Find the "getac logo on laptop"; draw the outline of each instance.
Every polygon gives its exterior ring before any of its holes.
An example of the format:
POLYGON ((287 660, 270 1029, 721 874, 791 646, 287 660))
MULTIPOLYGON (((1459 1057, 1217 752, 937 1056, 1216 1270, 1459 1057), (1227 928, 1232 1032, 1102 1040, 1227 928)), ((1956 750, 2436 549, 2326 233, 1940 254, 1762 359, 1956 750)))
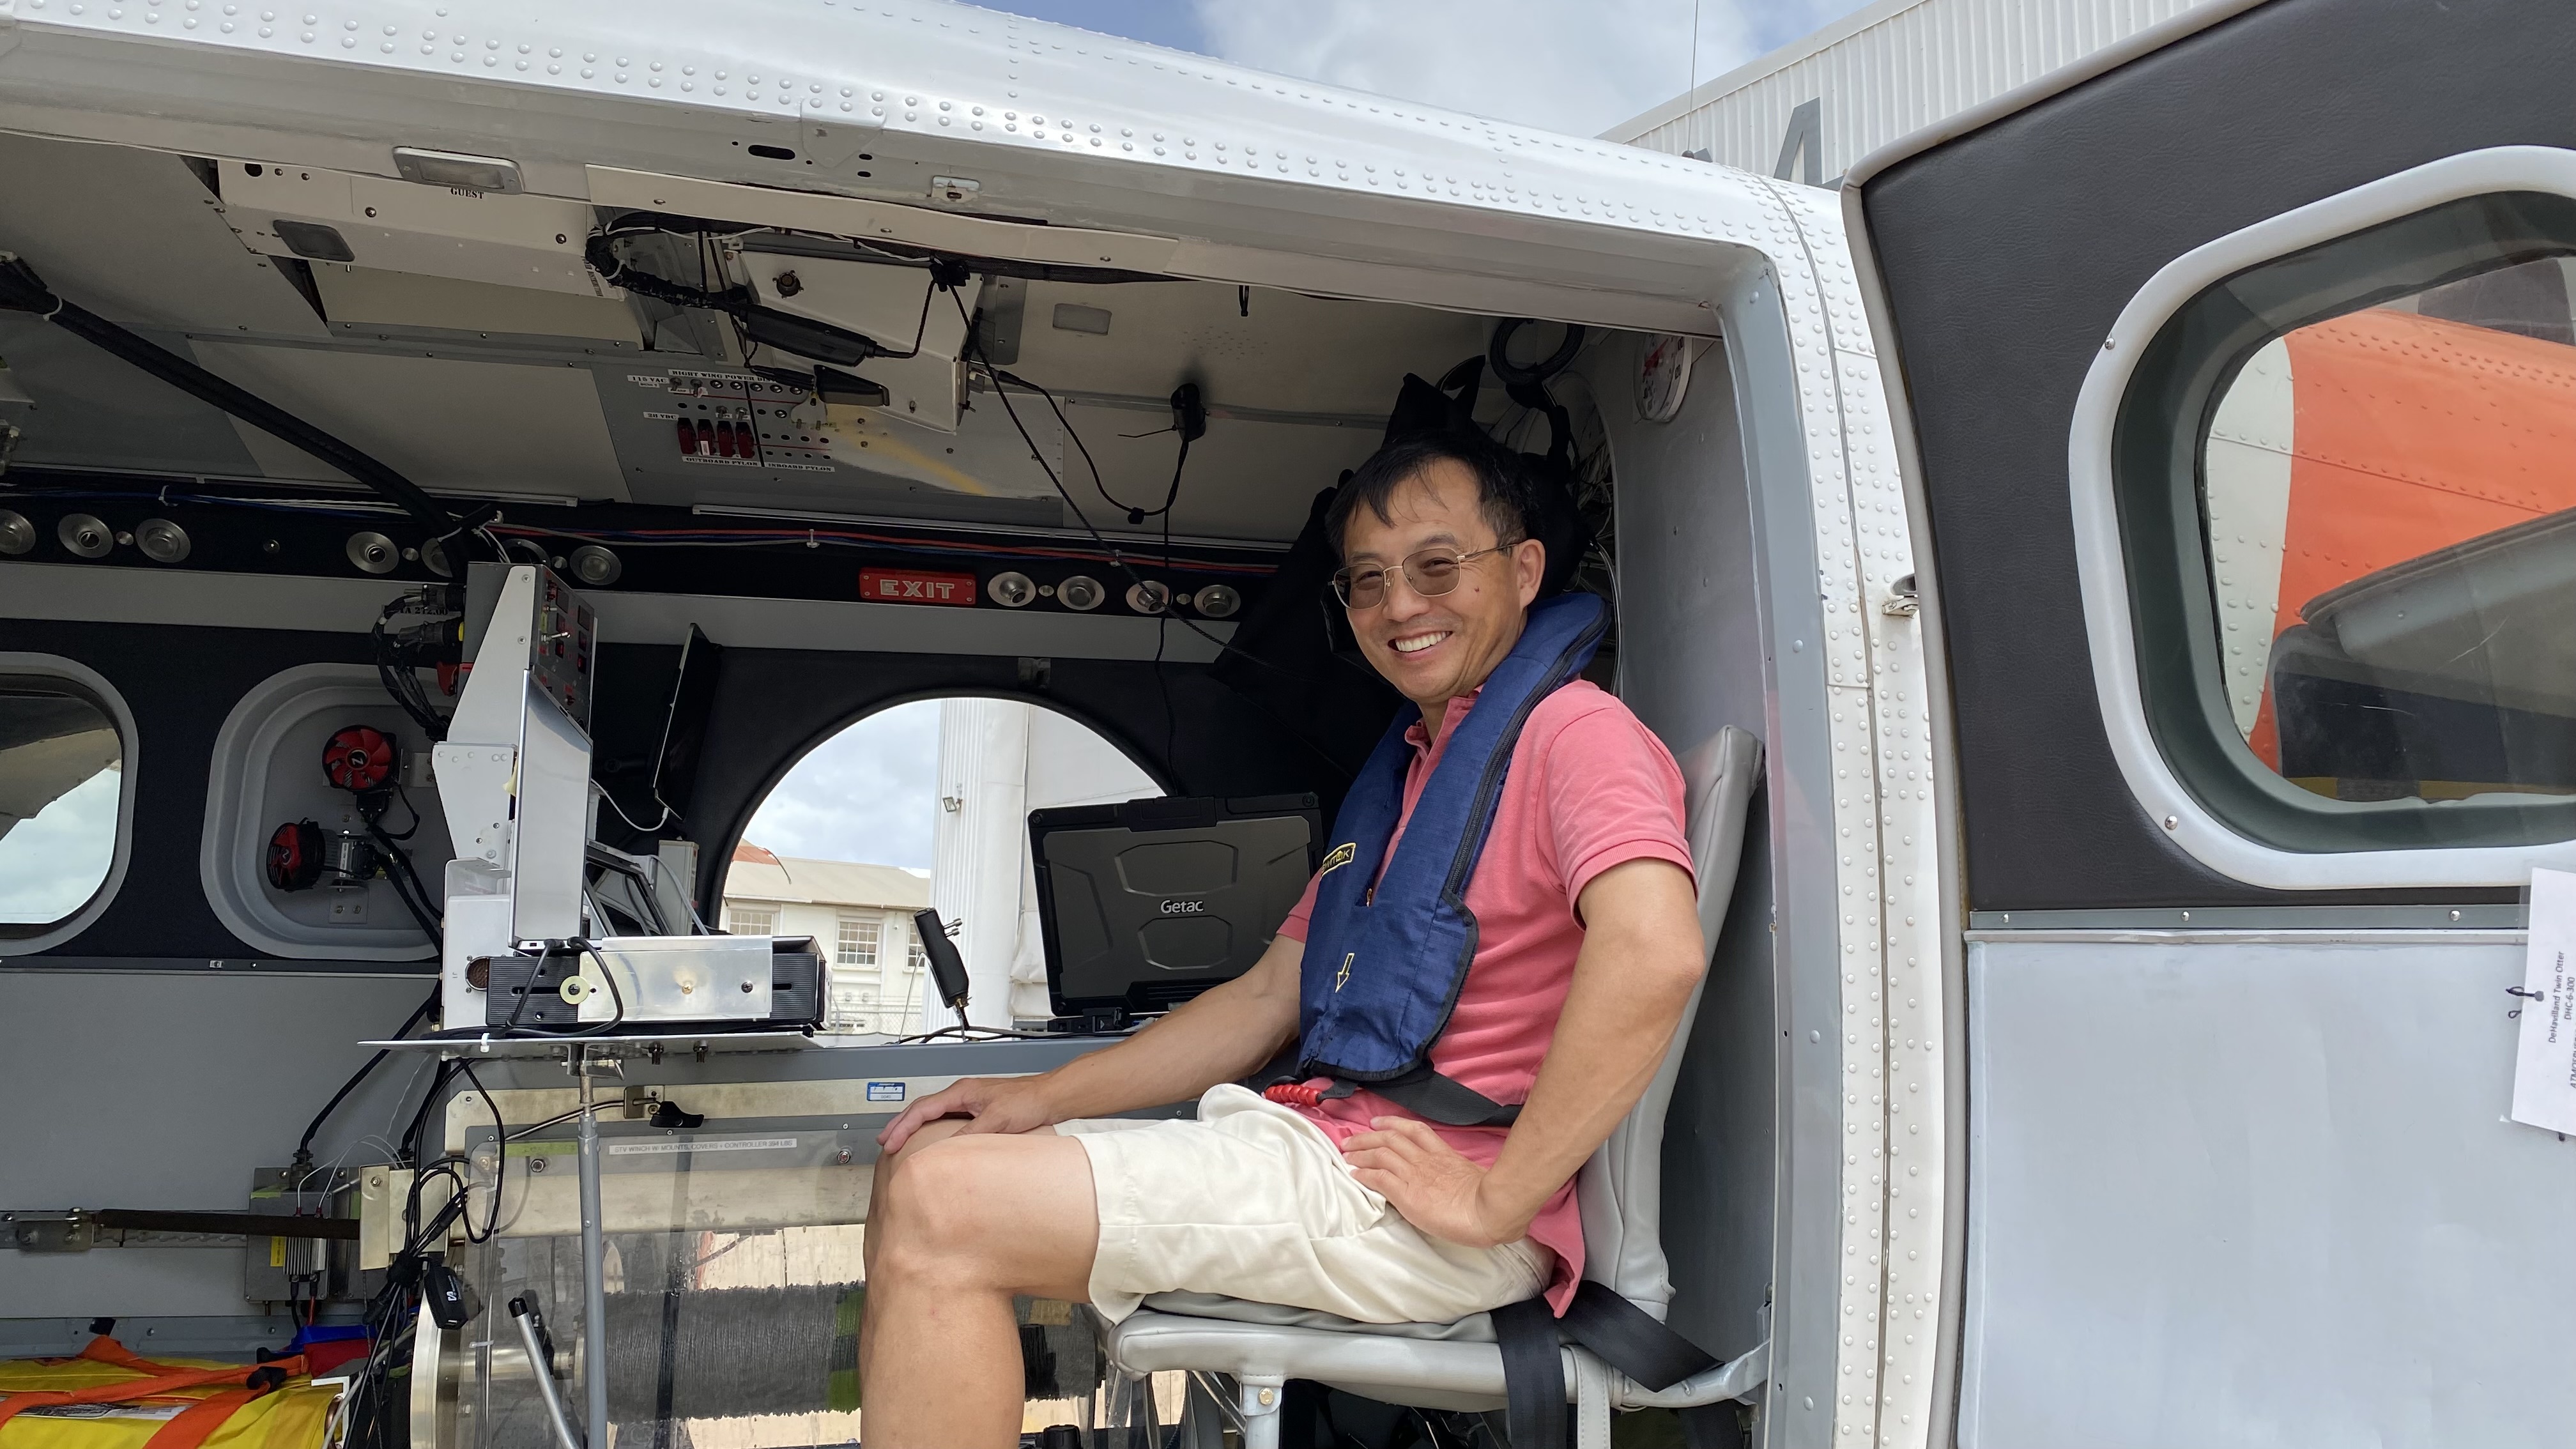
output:
POLYGON ((1201 914, 1205 909, 1205 902, 1201 899, 1174 899, 1163 901, 1159 908, 1162 915, 1169 916, 1201 914))

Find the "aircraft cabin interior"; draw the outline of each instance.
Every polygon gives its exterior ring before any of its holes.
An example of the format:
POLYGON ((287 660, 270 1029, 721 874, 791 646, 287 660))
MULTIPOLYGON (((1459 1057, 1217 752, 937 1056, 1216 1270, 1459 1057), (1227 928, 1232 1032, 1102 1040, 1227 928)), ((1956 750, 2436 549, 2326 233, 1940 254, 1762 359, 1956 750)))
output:
MULTIPOLYGON (((1471 427, 1526 455, 1551 492, 1551 569, 1609 606, 1609 635, 1586 675, 1637 707, 1684 761, 1713 967, 1620 1180, 1668 1219, 1706 1224, 1640 1269, 1708 1360, 1696 1393, 1732 1419, 1770 1318, 1778 1102, 1774 907, 1759 753, 1770 691, 1737 364, 1714 317, 1693 335, 1602 321, 1537 288, 1525 314, 1353 286, 1250 285, 746 219, 734 186, 633 206, 557 199, 438 153, 378 173, 1 135, 0 614, 0 863, 29 873, 0 932, 12 1116, 77 1111, 113 1139, 6 1129, 13 1253, 0 1254, 0 1356, 73 1355, 98 1332, 150 1356, 234 1361, 290 1347, 343 1379, 327 1442, 436 1449, 575 1446, 588 1409, 637 1442, 762 1449, 860 1438, 854 1347, 874 1136, 902 1103, 961 1075, 1039 1071, 1133 1031, 1255 959, 1315 865, 1325 823, 1400 699, 1369 674, 1327 603, 1322 506, 1345 473, 1402 429, 1471 427), (907 1018, 835 1015, 836 941, 727 931, 720 899, 748 821, 802 757, 856 720, 931 698, 1017 700, 1079 723, 1152 780, 1155 796, 1031 816, 1048 1001, 969 975, 934 913, 918 927, 928 984, 907 1018)), ((1190 1445, 1246 1442, 1234 1377, 1114 1361, 1085 1307, 1032 1301, 1021 1313, 1032 1435, 1150 1424, 1190 1445)), ((1342 1412, 1479 1414, 1498 1395, 1373 1381, 1341 1376, 1342 1412)), ((919 176, 920 162, 856 150, 846 167, 919 176)))

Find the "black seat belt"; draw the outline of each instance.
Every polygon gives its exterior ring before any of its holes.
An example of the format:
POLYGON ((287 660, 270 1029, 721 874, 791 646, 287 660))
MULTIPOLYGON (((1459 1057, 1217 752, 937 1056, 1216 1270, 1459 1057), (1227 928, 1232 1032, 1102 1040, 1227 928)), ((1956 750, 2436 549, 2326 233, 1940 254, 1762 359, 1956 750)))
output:
POLYGON ((1557 1318, 1543 1295, 1494 1310, 1492 1316, 1505 1373, 1509 1435, 1512 1449, 1564 1449, 1567 1434, 1565 1386, 1560 1344, 1570 1342, 1587 1349, 1647 1390, 1660 1391, 1717 1365, 1712 1356, 1605 1285, 1585 1279, 1561 1320, 1557 1318))

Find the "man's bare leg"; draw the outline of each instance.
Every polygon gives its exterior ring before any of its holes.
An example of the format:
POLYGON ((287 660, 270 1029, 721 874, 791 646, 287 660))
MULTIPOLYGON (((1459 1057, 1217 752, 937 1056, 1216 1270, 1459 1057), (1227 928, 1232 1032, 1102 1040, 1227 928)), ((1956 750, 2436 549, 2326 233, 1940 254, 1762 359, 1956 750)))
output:
POLYGON ((865 1437, 872 1449, 1005 1449, 1019 1441, 1023 1372, 1011 1301, 1015 1293, 1085 1302, 1099 1230, 1088 1155, 1077 1141, 1050 1133, 953 1135, 940 1141, 910 1143, 881 1177, 866 1243, 868 1290, 860 1348, 865 1437))
MULTIPOLYGON (((868 1216, 862 1239, 864 1280, 874 1281, 880 1244, 892 1230, 893 1196, 888 1188, 893 1174, 899 1165, 928 1146, 956 1134, 969 1125, 970 1118, 959 1118, 930 1122, 919 1129, 899 1152, 883 1153, 873 1166, 868 1216)), ((869 1361, 871 1336, 878 1317, 863 1313, 858 1344, 859 1361, 863 1365, 869 1361)))

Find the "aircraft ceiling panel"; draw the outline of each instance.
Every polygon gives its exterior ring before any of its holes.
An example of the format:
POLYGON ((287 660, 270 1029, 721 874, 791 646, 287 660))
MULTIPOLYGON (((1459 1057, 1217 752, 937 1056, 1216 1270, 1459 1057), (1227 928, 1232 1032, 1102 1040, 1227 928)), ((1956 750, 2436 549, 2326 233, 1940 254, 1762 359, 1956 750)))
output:
MULTIPOLYGON (((628 496, 591 373, 584 367, 433 358, 338 349, 199 342, 194 347, 200 364, 371 454, 427 488, 625 501, 628 496)), ((273 478, 336 480, 337 472, 259 430, 241 425, 240 437, 265 474, 273 478)))
MULTIPOLYGON (((1379 427, 1210 418, 1205 435, 1191 445, 1172 510, 1171 531, 1176 535, 1288 541, 1303 527, 1316 491, 1335 485, 1342 470, 1355 467, 1374 451, 1381 437, 1379 427)), ((1064 480, 1080 508, 1102 532, 1146 538, 1160 536, 1159 518, 1131 528, 1121 508, 1159 509, 1172 486, 1178 438, 1168 430, 1169 412, 1069 403, 1066 414, 1100 470, 1101 480, 1115 504, 1102 499, 1076 449, 1066 449, 1072 465, 1064 480)), ((1032 403, 1043 413, 1042 401, 1014 396, 1025 417, 1032 403)), ((977 407, 994 408, 990 396, 978 393, 977 407)))
POLYGON ((142 327, 319 338, 325 333, 321 318, 268 259, 251 254, 232 234, 210 193, 179 157, 121 147, 0 136, 0 228, 0 248, 22 254, 57 294, 113 320, 142 327))
MULTIPOLYGON (((0 355, 8 361, 8 376, 33 400, 33 404, 0 404, 0 420, 15 424, 24 432, 12 459, 19 464, 123 468, 157 472, 249 473, 253 459, 223 414, 50 323, 17 314, 0 315, 0 355)), ((156 342, 185 351, 186 341, 172 334, 150 334, 156 342)))
POLYGON ((1463 358, 1483 354, 1491 323, 1480 317, 1393 305, 1318 298, 1277 290, 1184 282, 1087 285, 1031 281, 1021 316, 1015 372, 1051 387, 1161 399, 1185 381, 1196 381, 1210 406, 1237 405, 1275 411, 1355 415, 1384 419, 1407 371, 1435 379, 1463 358))

